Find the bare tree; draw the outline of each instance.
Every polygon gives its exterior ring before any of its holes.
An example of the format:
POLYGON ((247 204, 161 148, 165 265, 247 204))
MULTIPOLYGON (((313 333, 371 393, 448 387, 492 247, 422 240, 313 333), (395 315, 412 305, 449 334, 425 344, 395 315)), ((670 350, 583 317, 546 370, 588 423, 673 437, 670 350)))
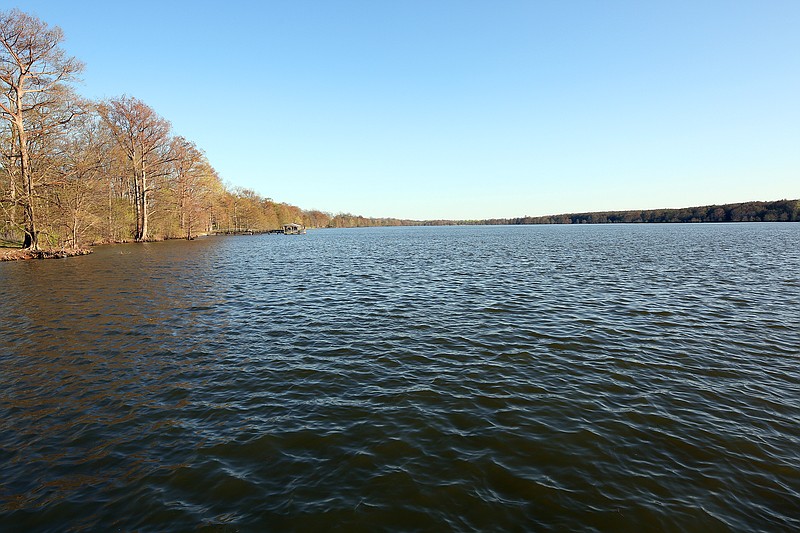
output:
POLYGON ((219 178, 201 150, 192 142, 182 137, 175 137, 172 143, 171 152, 173 157, 172 166, 172 188, 175 195, 175 201, 178 212, 179 223, 182 234, 190 239, 204 227, 200 220, 208 206, 217 182, 219 178))
POLYGON ((128 160, 131 183, 131 197, 135 211, 136 225, 134 237, 138 243, 149 239, 149 221, 151 205, 151 193, 156 189, 157 179, 167 174, 169 170, 167 165, 172 159, 170 152, 170 124, 142 101, 132 97, 124 96, 98 105, 98 112, 109 127, 115 139, 128 160))
MULTIPOLYGON (((63 39, 63 31, 58 27, 51 27, 37 18, 15 9, 0 13, 0 87, 4 88, 0 99, 0 116, 11 124, 13 153, 10 162, 17 166, 22 187, 21 193, 15 195, 15 201, 22 208, 24 237, 23 248, 39 249, 36 204, 36 180, 32 162, 30 131, 31 125, 37 122, 43 127, 38 134, 46 133, 49 128, 41 119, 64 97, 65 92, 63 84, 74 80, 83 68, 83 63, 72 57, 68 57, 60 46, 63 39)), ((63 126, 72 116, 61 116, 52 126, 63 126)))
POLYGON ((51 194, 52 200, 59 210, 59 226, 66 230, 65 241, 75 248, 88 231, 99 225, 102 215, 105 179, 104 174, 108 174, 108 145, 114 140, 108 139, 97 115, 90 113, 85 113, 71 124, 70 133, 59 140, 58 148, 60 155, 56 176, 57 180, 52 188, 51 194))

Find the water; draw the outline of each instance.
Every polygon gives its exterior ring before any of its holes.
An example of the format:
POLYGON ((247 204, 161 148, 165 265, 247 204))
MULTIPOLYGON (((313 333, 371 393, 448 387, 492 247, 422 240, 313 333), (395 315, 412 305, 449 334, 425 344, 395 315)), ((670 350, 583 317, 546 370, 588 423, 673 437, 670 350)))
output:
POLYGON ((84 258, 0 264, 0 529, 5 531, 124 530, 379 530, 784 531, 800 529, 800 228, 794 224, 410 228, 314 231, 305 236, 218 237, 194 241, 104 247, 84 258))

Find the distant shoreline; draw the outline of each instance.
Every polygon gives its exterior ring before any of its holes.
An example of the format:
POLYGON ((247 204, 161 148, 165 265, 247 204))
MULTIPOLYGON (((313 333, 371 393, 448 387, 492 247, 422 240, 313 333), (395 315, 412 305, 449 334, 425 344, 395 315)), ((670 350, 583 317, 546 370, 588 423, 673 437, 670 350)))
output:
POLYGON ((464 220, 443 219, 435 220, 416 220, 389 218, 377 218, 349 215, 335 215, 327 227, 417 226, 478 225, 529 225, 552 224, 599 224, 622 223, 703 223, 746 222, 800 222, 800 200, 784 200, 774 201, 759 201, 680 208, 616 211, 605 211, 522 217, 464 220))
POLYGON ((702 223, 745 222, 800 222, 800 200, 779 200, 766 202, 760 201, 691 207, 640 210, 584 212, 542 216, 456 221, 425 221, 423 225, 446 225, 447 222, 458 225, 526 225, 549 224, 600 224, 623 223, 702 223))

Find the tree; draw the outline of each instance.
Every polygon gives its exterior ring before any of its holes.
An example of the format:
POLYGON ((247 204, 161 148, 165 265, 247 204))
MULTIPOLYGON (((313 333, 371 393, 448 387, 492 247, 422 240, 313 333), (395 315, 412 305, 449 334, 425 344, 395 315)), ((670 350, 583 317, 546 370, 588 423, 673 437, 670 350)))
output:
POLYGON ((0 102, 0 116, 11 125, 11 164, 16 167, 22 188, 20 193, 15 195, 14 202, 20 205, 23 217, 24 242, 23 248, 39 249, 36 187, 30 143, 30 128, 33 121, 40 120, 41 127, 40 134, 48 132, 49 127, 63 126, 72 116, 61 116, 49 124, 41 119, 48 116, 48 111, 64 98, 65 91, 64 82, 74 81, 83 68, 83 64, 73 57, 68 57, 60 46, 63 39, 63 31, 58 27, 51 27, 37 18, 15 9, 0 13, 0 85, 4 90, 0 102))
POLYGON ((96 232, 102 218, 102 209, 104 201, 104 175, 108 173, 108 146, 111 141, 107 138, 97 115, 93 113, 84 113, 76 120, 72 121, 69 133, 61 138, 58 144, 59 155, 57 173, 57 181, 52 188, 51 196, 60 213, 59 220, 61 228, 66 231, 65 241, 75 248, 91 229, 96 232))
POLYGON ((175 197, 181 235, 185 235, 187 239, 192 239, 201 227, 207 230, 208 226, 200 221, 209 205, 210 198, 219 179, 216 173, 201 150, 193 143, 182 137, 177 137, 173 139, 171 150, 172 158, 172 187, 175 197))
POLYGON ((136 223, 134 238, 138 243, 149 239, 149 220, 151 208, 151 193, 157 189, 159 178, 165 176, 169 171, 168 164, 173 159, 170 150, 170 124, 142 101, 132 97, 122 96, 121 98, 108 100, 98 106, 98 112, 109 127, 115 139, 127 158, 131 189, 131 198, 134 208, 136 223))

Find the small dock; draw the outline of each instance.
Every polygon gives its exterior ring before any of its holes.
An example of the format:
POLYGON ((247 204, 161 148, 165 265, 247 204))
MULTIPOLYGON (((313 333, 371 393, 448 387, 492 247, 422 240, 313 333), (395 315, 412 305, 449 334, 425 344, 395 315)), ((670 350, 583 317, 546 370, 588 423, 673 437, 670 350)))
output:
POLYGON ((235 229, 219 229, 212 232, 213 235, 247 235, 270 234, 297 235, 301 235, 306 234, 306 228, 301 224, 291 223, 293 224, 284 224, 281 228, 268 230, 259 230, 243 229, 239 228, 235 229))
POLYGON ((269 231, 265 231, 244 229, 221 229, 219 230, 215 230, 211 233, 214 235, 252 235, 269 233, 269 231))

